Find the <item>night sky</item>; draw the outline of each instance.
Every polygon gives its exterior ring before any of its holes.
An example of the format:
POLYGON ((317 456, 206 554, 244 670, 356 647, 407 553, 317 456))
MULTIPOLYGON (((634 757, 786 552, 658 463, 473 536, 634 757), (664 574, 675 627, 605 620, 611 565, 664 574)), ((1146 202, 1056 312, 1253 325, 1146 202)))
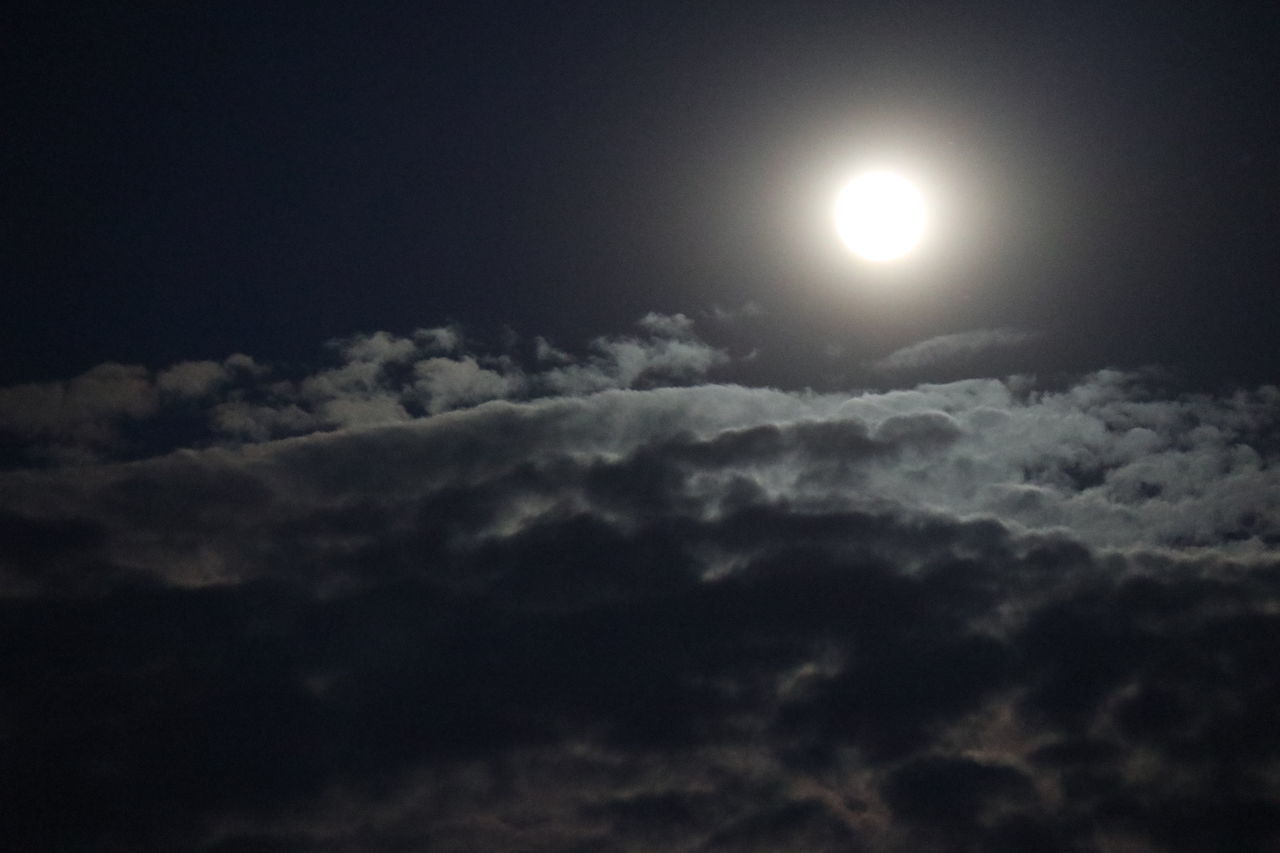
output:
POLYGON ((1260 3, 740 3, 47 3, 4 14, 0 372, 0 847, 7 850, 379 853, 394 851, 858 851, 900 853, 1127 853, 1280 850, 1280 6, 1260 3), (929 198, 930 224, 917 253, 883 265, 856 258, 837 238, 831 208, 844 181, 872 166, 908 174, 929 198))

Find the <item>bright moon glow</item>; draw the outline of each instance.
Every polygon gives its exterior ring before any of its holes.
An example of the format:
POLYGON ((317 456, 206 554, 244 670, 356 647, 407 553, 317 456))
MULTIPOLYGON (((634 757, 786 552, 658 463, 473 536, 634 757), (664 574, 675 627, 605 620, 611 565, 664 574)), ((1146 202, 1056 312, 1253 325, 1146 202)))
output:
POLYGON ((835 218, 837 231, 841 239, 854 253, 869 261, 887 261, 899 258, 911 251, 920 241, 924 233, 926 214, 923 196, 911 182, 891 172, 875 171, 858 177, 841 191, 835 203, 835 218))

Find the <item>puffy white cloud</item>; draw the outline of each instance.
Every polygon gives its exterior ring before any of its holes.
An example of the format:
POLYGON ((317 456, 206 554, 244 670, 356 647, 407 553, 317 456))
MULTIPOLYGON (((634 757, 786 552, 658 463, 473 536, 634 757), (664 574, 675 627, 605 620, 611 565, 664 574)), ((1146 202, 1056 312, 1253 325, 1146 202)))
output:
POLYGON ((509 365, 502 371, 483 368, 470 356, 458 359, 432 358, 417 362, 414 366, 414 389, 422 395, 428 412, 434 414, 467 405, 514 396, 522 391, 525 383, 519 370, 509 365))

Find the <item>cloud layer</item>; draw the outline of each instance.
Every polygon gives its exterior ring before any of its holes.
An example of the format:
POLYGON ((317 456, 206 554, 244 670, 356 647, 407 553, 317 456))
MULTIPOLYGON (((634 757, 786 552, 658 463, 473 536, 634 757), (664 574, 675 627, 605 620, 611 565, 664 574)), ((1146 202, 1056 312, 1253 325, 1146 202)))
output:
POLYGON ((634 336, 603 340, 577 358, 540 341, 526 366, 470 355, 454 329, 338 342, 340 365, 273 389, 251 361, 108 377, 112 395, 61 384, 63 418, 35 414, 17 426, 35 439, 111 447, 57 425, 145 417, 173 398, 208 400, 199 411, 239 441, 127 461, 15 470, 0 475, 0 656, 6 848, 76 850, 700 850, 1118 851, 1265 849, 1279 840, 1280 700, 1280 481, 1275 472, 1278 392, 1273 387, 1223 398, 1158 394, 1147 377, 1104 371, 1052 392, 1025 380, 977 380, 879 393, 821 394, 692 382, 722 359, 682 318, 651 316, 634 336))
POLYGON ((725 352, 700 340, 687 316, 650 313, 637 322, 637 334, 596 337, 585 354, 573 355, 538 337, 523 360, 515 336, 498 353, 473 351, 457 327, 420 328, 407 337, 381 331, 327 342, 339 364, 300 376, 285 376, 241 353, 222 361, 183 362, 155 372, 140 365, 102 364, 67 382, 35 383, 0 389, 0 443, 27 462, 81 463, 154 454, 158 449, 232 441, 258 442, 282 436, 398 422, 496 399, 523 399, 695 381, 728 360, 725 352))

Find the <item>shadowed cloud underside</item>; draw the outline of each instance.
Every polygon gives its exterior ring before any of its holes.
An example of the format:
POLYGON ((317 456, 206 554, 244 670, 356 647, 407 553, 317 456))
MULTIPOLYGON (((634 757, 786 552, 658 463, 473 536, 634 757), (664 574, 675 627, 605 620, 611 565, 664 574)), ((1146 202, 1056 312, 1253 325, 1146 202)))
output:
POLYGON ((1275 388, 1225 398, 1159 395, 1145 376, 1103 371, 1055 391, 1026 379, 976 380, 876 393, 817 394, 704 383, 700 376, 724 360, 682 318, 651 315, 634 338, 603 340, 584 358, 539 341, 526 367, 465 352, 455 330, 341 341, 342 364, 249 401, 266 369, 246 357, 159 372, 101 369, 61 387, 61 416, 18 423, 34 441, 82 441, 75 465, 16 469, 0 475, 0 669, 5 685, 7 846, 71 850, 385 850, 407 839, 435 850, 1113 850, 1260 849, 1280 838, 1280 812, 1268 798, 1276 774, 1280 584, 1275 388), (197 406, 219 443, 140 459, 91 424, 149 417, 179 398, 197 406), (260 425, 293 406, 300 414, 294 438, 241 429, 228 444, 226 407, 235 403, 260 425), (339 421, 339 412, 394 413, 339 421))

